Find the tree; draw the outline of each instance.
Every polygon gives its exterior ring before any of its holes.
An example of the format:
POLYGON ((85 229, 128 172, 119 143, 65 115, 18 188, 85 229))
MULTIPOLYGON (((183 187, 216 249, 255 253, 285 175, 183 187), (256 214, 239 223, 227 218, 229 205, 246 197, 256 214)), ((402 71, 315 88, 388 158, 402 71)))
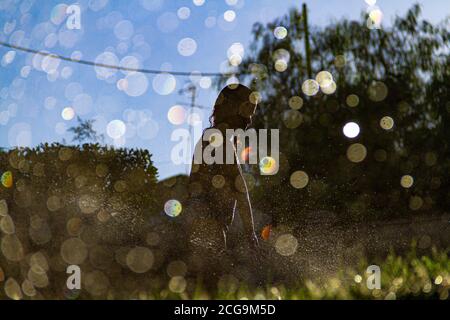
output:
POLYGON ((256 127, 280 128, 281 172, 273 178, 259 177, 260 183, 253 194, 264 211, 272 212, 278 221, 293 220, 300 221, 303 211, 324 209, 336 212, 344 219, 392 216, 408 212, 435 209, 445 210, 448 205, 449 151, 448 138, 449 128, 448 85, 450 59, 448 55, 450 36, 445 22, 435 25, 420 19, 420 6, 414 5, 404 17, 397 17, 391 29, 371 30, 366 26, 366 15, 359 22, 344 20, 331 24, 324 28, 310 27, 311 66, 314 75, 323 70, 330 71, 337 85, 337 91, 332 94, 318 93, 311 97, 302 94, 302 84, 307 78, 307 69, 303 43, 304 27, 302 14, 295 9, 265 26, 259 23, 254 24, 250 56, 240 65, 237 73, 249 74, 242 79, 263 96, 254 121, 256 127), (290 174, 297 170, 305 170, 309 176, 308 187, 298 190, 289 185, 290 174), (362 131, 356 139, 349 139, 342 134, 342 128, 349 121, 357 121, 362 131), (348 157, 349 146, 359 142, 362 161, 353 163, 348 157), (278 25, 288 29, 288 36, 280 40, 272 35, 278 25), (415 180, 410 188, 401 187, 400 181, 403 175, 411 175, 415 180), (387 115, 395 122, 392 129, 380 127, 380 122, 387 115), (300 96, 304 104, 297 103, 300 111, 289 108, 293 96, 300 96), (276 66, 280 55, 287 65, 285 69, 276 66), (268 200, 263 194, 274 194, 268 200))
POLYGON ((95 142, 99 141, 103 142, 104 140, 104 136, 102 135, 97 135, 97 132, 93 129, 93 125, 96 121, 92 119, 88 120, 82 120, 78 115, 77 117, 78 125, 74 127, 69 128, 68 131, 72 132, 74 135, 72 141, 75 141, 81 144, 82 142, 87 141, 95 142))

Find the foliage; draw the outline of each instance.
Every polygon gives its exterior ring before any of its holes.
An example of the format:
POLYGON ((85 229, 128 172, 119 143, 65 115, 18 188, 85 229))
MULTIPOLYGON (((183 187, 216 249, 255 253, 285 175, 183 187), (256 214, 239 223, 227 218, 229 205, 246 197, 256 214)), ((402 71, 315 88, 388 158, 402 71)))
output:
POLYGON ((78 124, 77 126, 69 128, 68 131, 73 133, 74 137, 73 137, 72 141, 80 143, 91 141, 91 142, 102 141, 103 143, 104 137, 103 135, 98 135, 94 129, 93 130, 93 126, 95 122, 93 119, 83 120, 78 116, 77 118, 78 124))
POLYGON ((430 255, 418 256, 413 249, 405 258, 392 253, 383 261, 378 262, 381 272, 381 289, 368 290, 366 283, 367 278, 365 272, 369 263, 363 260, 358 267, 345 269, 338 274, 321 281, 316 279, 306 280, 291 286, 272 284, 257 288, 250 288, 244 283, 238 283, 231 281, 219 284, 219 291, 215 293, 198 291, 193 298, 232 299, 274 299, 278 300, 315 299, 443 299, 449 299, 450 281, 450 260, 447 252, 434 250, 430 255), (358 274, 361 278, 357 279, 358 274))
POLYGON ((281 171, 277 176, 260 178, 260 186, 254 190, 253 196, 262 209, 273 213, 276 221, 301 221, 302 215, 297 213, 321 209, 336 212, 343 219, 358 219, 379 218, 411 213, 411 201, 416 201, 413 209, 419 211, 444 210, 450 206, 449 187, 450 146, 448 142, 450 118, 449 90, 450 72, 450 35, 447 21, 435 26, 420 18, 420 6, 414 5, 404 17, 397 17, 392 27, 379 30, 368 30, 364 16, 360 22, 344 20, 333 23, 324 28, 312 27, 310 39, 313 74, 325 69, 332 73, 337 85, 337 93, 330 95, 320 93, 310 98, 302 94, 302 82, 307 79, 304 52, 302 14, 293 8, 286 16, 264 26, 258 23, 253 26, 252 54, 240 65, 238 72, 250 73, 245 80, 262 95, 262 101, 258 108, 254 123, 256 128, 280 128, 281 171), (296 128, 286 128, 285 123, 290 114, 289 99, 294 96, 301 96, 304 102, 301 113, 302 124, 296 128), (363 144, 368 152, 363 162, 356 164, 346 158, 347 147, 356 142, 363 144), (290 174, 297 170, 305 170, 311 179, 306 189, 294 190, 289 183, 290 174), (274 66, 274 56, 279 48, 287 50, 290 56, 287 70, 279 73, 274 66), (349 139, 342 135, 343 125, 350 121, 358 122, 362 132, 356 139, 349 139), (274 28, 281 25, 290 30, 286 38, 278 41, 273 35, 274 28), (393 117, 395 124, 393 129, 385 130, 380 127, 380 119, 385 116, 393 117), (399 181, 403 175, 413 175, 414 184, 410 189, 402 188, 399 181), (346 101, 352 93, 360 99, 357 107, 350 107, 346 101), (265 194, 274 195, 268 199, 265 194))
POLYGON ((54 224, 49 226, 57 233, 63 232, 65 228, 58 230, 61 224, 71 217, 79 217, 89 224, 96 224, 102 228, 112 227, 112 231, 97 236, 122 241, 130 236, 130 228, 139 228, 146 217, 156 210, 157 200, 155 196, 157 171, 152 162, 150 153, 146 150, 138 150, 116 149, 88 144, 81 146, 64 146, 57 144, 44 144, 32 149, 15 149, 0 154, 2 171, 12 171, 15 188, 0 188, 0 196, 10 204, 15 217, 25 222, 34 215, 54 224), (117 213, 116 219, 111 219, 103 225, 98 220, 96 216, 100 212, 104 212, 106 219, 117 213), (60 222, 58 213, 62 216, 60 222))

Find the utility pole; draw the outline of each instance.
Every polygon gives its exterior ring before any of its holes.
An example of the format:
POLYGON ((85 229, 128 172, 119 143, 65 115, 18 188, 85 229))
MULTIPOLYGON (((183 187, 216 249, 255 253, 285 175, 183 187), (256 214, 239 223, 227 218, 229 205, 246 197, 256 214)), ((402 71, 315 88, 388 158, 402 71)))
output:
MULTIPOLYGON (((191 102, 190 104, 184 103, 178 103, 179 105, 188 106, 189 108, 189 115, 187 119, 193 121, 192 116, 194 112, 194 108, 207 109, 206 107, 200 106, 195 104, 195 100, 197 96, 197 87, 194 83, 190 83, 188 86, 178 91, 179 94, 188 93, 192 94, 191 95, 191 102)), ((194 141, 193 143, 194 135, 194 123, 189 123, 189 121, 188 122, 189 128, 189 132, 191 145, 193 148, 194 151, 195 145, 193 146, 194 141)), ((189 164, 187 164, 186 169, 186 174, 189 174, 189 164)))
POLYGON ((310 55, 310 44, 309 40, 310 34, 309 36, 308 17, 307 7, 306 3, 303 3, 302 9, 302 13, 304 28, 305 43, 306 59, 306 63, 308 78, 312 80, 311 56, 310 55))

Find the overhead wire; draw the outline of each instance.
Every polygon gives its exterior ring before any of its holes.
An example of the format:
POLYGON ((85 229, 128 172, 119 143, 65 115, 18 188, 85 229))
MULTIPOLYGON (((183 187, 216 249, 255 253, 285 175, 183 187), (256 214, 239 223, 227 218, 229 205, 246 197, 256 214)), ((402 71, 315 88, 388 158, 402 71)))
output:
POLYGON ((161 74, 168 73, 172 75, 179 76, 191 76, 196 75, 197 72, 202 76, 217 77, 222 77, 238 76, 246 72, 234 73, 202 72, 194 71, 196 72, 178 71, 166 71, 151 69, 133 68, 115 65, 94 62, 89 60, 77 59, 49 52, 40 51, 34 49, 11 44, 6 42, 0 41, 1 46, 20 51, 30 53, 62 60, 66 61, 90 66, 99 67, 117 70, 132 72, 137 72, 149 74, 161 74))

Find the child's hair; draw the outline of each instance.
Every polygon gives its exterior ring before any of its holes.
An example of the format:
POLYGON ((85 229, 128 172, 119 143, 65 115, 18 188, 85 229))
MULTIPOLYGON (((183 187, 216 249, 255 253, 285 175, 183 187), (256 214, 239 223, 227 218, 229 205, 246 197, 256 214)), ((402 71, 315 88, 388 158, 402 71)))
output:
POLYGON ((222 89, 215 103, 212 114, 209 119, 211 126, 217 126, 218 124, 226 122, 226 119, 232 116, 240 115, 244 117, 249 117, 255 112, 256 105, 251 98, 252 91, 247 87, 241 84, 230 84, 222 89))

